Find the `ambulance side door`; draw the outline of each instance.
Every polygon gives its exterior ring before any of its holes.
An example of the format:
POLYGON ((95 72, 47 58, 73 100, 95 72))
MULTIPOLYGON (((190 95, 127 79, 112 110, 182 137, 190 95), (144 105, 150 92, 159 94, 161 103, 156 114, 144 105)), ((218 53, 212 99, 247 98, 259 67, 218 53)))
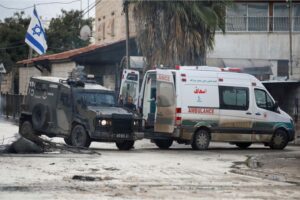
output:
POLYGON ((174 129, 175 121, 176 96, 175 89, 174 80, 172 72, 167 70, 157 70, 156 85, 156 108, 157 106, 155 117, 155 121, 154 130, 155 132, 168 133, 173 133, 174 129))
POLYGON ((220 118, 218 128, 218 134, 216 134, 216 138, 212 138, 217 141, 248 142, 252 141, 251 140, 251 136, 253 123, 253 108, 250 96, 250 88, 246 86, 242 86, 232 85, 219 85, 220 112, 220 118))
POLYGON ((131 96, 133 99, 134 104, 137 106, 138 102, 139 94, 139 72, 135 70, 124 69, 122 75, 121 84, 120 86, 119 101, 121 104, 125 104, 128 97, 131 96))

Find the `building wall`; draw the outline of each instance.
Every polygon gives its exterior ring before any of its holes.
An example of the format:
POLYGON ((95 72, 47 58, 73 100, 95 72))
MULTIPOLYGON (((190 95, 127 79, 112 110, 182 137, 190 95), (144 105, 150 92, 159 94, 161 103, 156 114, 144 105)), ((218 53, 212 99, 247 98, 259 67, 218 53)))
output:
MULTIPOLYGON (((248 59, 259 59, 270 60, 273 65, 272 70, 274 75, 278 74, 277 73, 277 60, 289 60, 289 37, 288 33, 256 33, 246 32, 244 33, 241 32, 237 33, 229 33, 223 34, 218 32, 215 37, 215 46, 213 51, 209 53, 208 57, 215 58, 225 58, 248 59)), ((293 33, 293 61, 294 59, 293 68, 294 74, 293 78, 300 79, 300 45, 296 45, 300 43, 300 33, 293 33)))
MULTIPOLYGON (((96 7, 96 15, 95 19, 96 23, 95 36, 95 44, 107 44, 116 42, 124 39, 125 41, 126 37, 125 15, 123 11, 123 0, 96 0, 101 1, 96 7)), ((134 21, 132 15, 132 6, 129 6, 129 28, 131 37, 135 35, 135 26, 134 21)))
POLYGON ((76 67, 76 63, 74 62, 63 62, 59 63, 53 63, 51 67, 51 73, 50 75, 52 76, 66 78, 68 77, 70 72, 76 67))
POLYGON ((103 65, 99 66, 97 65, 93 65, 91 66, 86 66, 85 68, 85 72, 88 74, 93 74, 98 83, 99 83, 105 87, 106 87, 112 90, 115 90, 116 75, 115 72, 116 66, 112 65, 103 65))
POLYGON ((9 73, 0 75, 2 76, 1 87, 1 92, 4 93, 12 93, 13 91, 13 75, 12 75, 13 73, 11 72, 9 73))
POLYGON ((27 90, 28 84, 30 77, 36 76, 40 76, 42 75, 40 71, 36 68, 32 66, 30 67, 20 67, 19 70, 19 93, 22 94, 27 94, 27 90))

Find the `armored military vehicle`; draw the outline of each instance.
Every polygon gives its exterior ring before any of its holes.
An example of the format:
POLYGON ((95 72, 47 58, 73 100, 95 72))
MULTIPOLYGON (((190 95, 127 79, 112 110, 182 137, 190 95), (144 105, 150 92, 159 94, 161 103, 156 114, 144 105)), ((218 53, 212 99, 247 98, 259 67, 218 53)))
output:
POLYGON ((27 97, 23 106, 23 110, 20 117, 19 126, 19 130, 21 134, 25 134, 29 132, 39 135, 46 135, 50 137, 63 137, 67 145, 82 147, 89 147, 92 141, 107 142, 115 142, 117 146, 120 150, 128 150, 132 148, 135 140, 142 137, 138 132, 139 124, 137 116, 128 110, 117 106, 114 92, 89 80, 83 81, 80 79, 65 79, 54 77, 34 77, 30 79, 27 97))

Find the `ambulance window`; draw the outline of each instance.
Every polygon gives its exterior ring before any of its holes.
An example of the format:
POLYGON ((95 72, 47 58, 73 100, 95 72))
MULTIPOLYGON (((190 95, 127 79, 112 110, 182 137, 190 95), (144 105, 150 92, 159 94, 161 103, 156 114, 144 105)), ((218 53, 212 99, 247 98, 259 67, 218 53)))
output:
POLYGON ((159 93, 157 101, 157 105, 161 107, 169 107, 174 105, 175 103, 175 96, 174 91, 173 84, 169 83, 161 82, 158 85, 158 93, 159 93))
POLYGON ((238 87, 221 86, 219 87, 220 97, 220 109, 240 110, 248 110, 249 105, 249 101, 248 88, 238 87))
POLYGON ((126 79, 129 80, 134 81, 138 81, 138 75, 136 74, 131 74, 133 73, 129 74, 128 74, 126 79))
POLYGON ((274 103, 271 98, 266 92, 266 91, 258 89, 255 89, 255 95, 256 103, 259 108, 262 108, 268 110, 273 111, 274 105, 274 103))

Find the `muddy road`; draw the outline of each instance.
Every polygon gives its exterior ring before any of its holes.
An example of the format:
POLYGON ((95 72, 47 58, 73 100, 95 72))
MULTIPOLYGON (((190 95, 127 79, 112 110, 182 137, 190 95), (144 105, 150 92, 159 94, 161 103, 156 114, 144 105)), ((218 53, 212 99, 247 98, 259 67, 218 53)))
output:
MULTIPOLYGON (((194 151, 188 146, 174 144, 170 150, 160 150, 153 144, 146 140, 135 143, 135 149, 128 151, 118 151, 114 144, 100 143, 93 143, 91 148, 102 155, 65 153, 54 152, 45 154, 0 154, 0 199, 108 199, 245 199, 300 199, 300 146, 288 146, 284 151, 275 151, 260 145, 255 145, 247 150, 239 150, 234 146, 223 143, 212 143, 210 149, 206 151, 194 151)), ((10 126, 11 130, 17 127, 10 126)), ((62 142, 60 138, 55 141, 62 142)))

